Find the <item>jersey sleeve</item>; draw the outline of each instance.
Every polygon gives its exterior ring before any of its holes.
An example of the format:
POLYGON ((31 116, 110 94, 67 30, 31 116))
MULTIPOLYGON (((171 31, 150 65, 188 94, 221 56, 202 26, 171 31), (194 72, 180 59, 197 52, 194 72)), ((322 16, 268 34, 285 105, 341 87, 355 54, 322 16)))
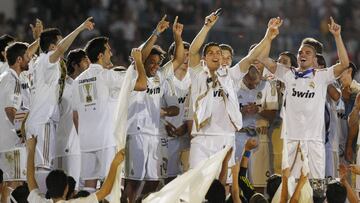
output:
POLYGON ((121 87, 125 77, 126 71, 118 71, 103 69, 100 75, 105 82, 105 84, 109 87, 121 87))
POLYGON ((5 101, 5 106, 8 107, 14 108, 17 110, 20 108, 22 99, 21 96, 21 88, 20 81, 18 80, 7 80, 6 83, 5 88, 4 88, 6 92, 5 101))
POLYGON ((174 70, 172 61, 170 61, 165 64, 165 65, 161 67, 159 71, 160 71, 161 77, 165 79, 172 78, 174 75, 174 70))
POLYGON ((178 106, 178 100, 175 93, 174 87, 172 87, 172 85, 169 81, 165 81, 163 85, 164 87, 164 91, 163 98, 166 104, 166 106, 178 106))
POLYGON ((291 70, 284 65, 279 63, 277 63, 277 65, 276 70, 274 74, 277 78, 278 79, 282 81, 286 80, 285 79, 285 76, 288 71, 289 71, 291 70))
POLYGON ((229 72, 230 76, 234 81, 238 81, 242 80, 242 79, 245 75, 247 73, 241 72, 239 65, 239 63, 234 66, 230 68, 229 67, 229 72))
POLYGON ((71 86, 71 90, 72 94, 71 104, 73 111, 78 111, 78 103, 80 99, 79 94, 78 85, 78 81, 76 80, 74 80, 71 86))
POLYGON ((320 78, 327 84, 332 84, 335 80, 336 79, 334 73, 334 66, 332 66, 332 67, 324 69, 318 71, 318 74, 321 74, 321 77, 320 78))
POLYGON ((276 87, 276 82, 275 80, 273 81, 267 81, 265 87, 263 91, 264 92, 264 96, 262 100, 262 106, 264 110, 278 110, 278 95, 276 87))

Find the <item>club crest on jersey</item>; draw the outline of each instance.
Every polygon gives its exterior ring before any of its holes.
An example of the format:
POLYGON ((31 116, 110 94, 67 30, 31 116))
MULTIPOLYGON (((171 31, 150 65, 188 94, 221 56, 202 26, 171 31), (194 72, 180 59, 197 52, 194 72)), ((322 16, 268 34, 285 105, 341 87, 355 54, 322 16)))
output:
POLYGON ((312 80, 309 84, 309 88, 310 87, 313 89, 315 89, 315 84, 312 80))
POLYGON ((262 97, 262 92, 258 92, 257 95, 257 99, 261 99, 262 97))
POLYGON ((315 94, 315 92, 310 92, 310 90, 307 90, 306 92, 294 90, 296 89, 294 88, 291 90, 293 91, 292 96, 298 97, 301 98, 314 98, 315 94))

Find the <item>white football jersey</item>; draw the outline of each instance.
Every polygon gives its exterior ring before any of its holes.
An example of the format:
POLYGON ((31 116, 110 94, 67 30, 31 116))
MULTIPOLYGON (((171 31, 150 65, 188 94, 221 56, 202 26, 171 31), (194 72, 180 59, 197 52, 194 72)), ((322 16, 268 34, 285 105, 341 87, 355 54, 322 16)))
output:
POLYGON ((327 86, 335 80, 333 67, 316 71, 307 78, 296 78, 294 73, 283 65, 281 64, 277 64, 277 68, 275 74, 276 77, 285 83, 286 93, 286 106, 284 109, 286 127, 285 131, 287 140, 305 140, 324 141, 324 117, 325 103, 327 92, 327 86))
POLYGON ((156 76, 147 79, 147 91, 133 91, 130 98, 128 116, 128 128, 127 134, 132 135, 141 134, 156 135, 156 136, 161 134, 159 130, 160 129, 161 121, 160 116, 161 100, 167 91, 168 84, 166 84, 166 79, 173 77, 173 66, 171 62, 169 62, 157 72, 156 76))
POLYGON ((61 101, 59 105, 59 109, 60 117, 57 130, 56 141, 56 156, 63 156, 80 154, 80 148, 79 137, 76 131, 73 121, 73 117, 72 98, 73 78, 67 77, 65 81, 65 85, 61 101))
POLYGON ((58 108, 59 87, 60 71, 60 62, 50 63, 49 58, 53 52, 53 51, 46 53, 41 53, 32 66, 29 67, 30 93, 30 110, 26 125, 46 124, 49 120, 58 121, 58 114, 57 116, 58 108))
POLYGON ((0 61, 0 75, 4 72, 9 69, 9 66, 7 62, 4 62, 0 61))
MULTIPOLYGON (((80 137, 80 141, 81 151, 84 152, 94 151, 117 145, 116 144, 114 135, 115 125, 115 113, 117 113, 116 105, 118 101, 118 97, 125 75, 125 71, 122 72, 104 69, 100 64, 90 64, 89 68, 79 75, 74 81, 73 94, 73 110, 78 112, 79 119, 78 126, 78 133, 80 137)), ((136 82, 137 76, 133 76, 133 82, 136 82)), ((128 67, 133 69, 133 66, 128 67)))
POLYGON ((5 108, 9 107, 14 108, 17 110, 20 108, 22 99, 21 98, 21 87, 19 78, 17 74, 13 69, 9 68, 7 71, 3 72, 0 76, 0 126, 1 130, 0 137, 0 151, 5 151, 11 149, 15 147, 15 145, 19 143, 19 139, 16 134, 15 127, 10 121, 6 115, 5 108))

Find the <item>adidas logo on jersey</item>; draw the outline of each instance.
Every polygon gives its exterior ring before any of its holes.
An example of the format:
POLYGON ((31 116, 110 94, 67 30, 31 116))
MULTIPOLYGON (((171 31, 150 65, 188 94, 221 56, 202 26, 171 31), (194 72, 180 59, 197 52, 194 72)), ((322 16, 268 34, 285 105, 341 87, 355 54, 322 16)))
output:
POLYGON ((156 87, 158 88, 147 88, 147 89, 146 93, 151 95, 154 94, 160 94, 160 87, 156 87))
POLYGON ((315 96, 315 92, 311 92, 308 90, 305 92, 300 91, 296 91, 295 88, 291 89, 293 90, 292 96, 300 97, 301 98, 313 98, 315 96))

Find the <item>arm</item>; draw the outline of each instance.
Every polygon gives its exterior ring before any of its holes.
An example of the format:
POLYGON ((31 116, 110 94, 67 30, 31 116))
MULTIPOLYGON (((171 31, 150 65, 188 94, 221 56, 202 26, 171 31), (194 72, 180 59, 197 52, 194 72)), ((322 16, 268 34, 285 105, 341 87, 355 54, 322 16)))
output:
POLYGON ((226 186, 226 182, 228 169, 228 163, 231 157, 233 150, 234 149, 230 148, 225 157, 222 163, 222 167, 219 175, 219 180, 224 187, 226 186))
POLYGON ((183 25, 177 22, 178 21, 178 17, 177 15, 173 24, 173 32, 175 44, 175 52, 173 60, 172 60, 174 71, 181 66, 184 62, 184 57, 185 59, 184 52, 184 47, 182 37, 181 37, 183 29, 183 25))
POLYGON ((39 40, 41 32, 43 31, 43 24, 41 20, 37 19, 36 18, 36 22, 35 26, 31 24, 30 25, 30 26, 32 30, 33 37, 35 41, 29 46, 28 51, 29 54, 32 59, 33 56, 37 51, 39 47, 39 44, 40 40, 39 40))
POLYGON ((90 21, 94 18, 90 17, 72 32, 59 42, 58 46, 54 53, 52 53, 49 59, 50 63, 54 63, 59 60, 59 59, 68 49, 75 39, 82 31, 86 29, 91 30, 94 28, 94 23, 90 21))
POLYGON ((340 164, 339 167, 339 173, 340 181, 346 189, 347 193, 347 199, 348 199, 350 203, 355 203, 359 202, 359 200, 357 196, 350 185, 347 180, 348 176, 348 169, 344 164, 340 164))
POLYGON ((330 97, 333 101, 338 101, 340 99, 341 95, 341 93, 333 86, 335 85, 330 84, 329 86, 328 84, 327 92, 330 97))
POLYGON ((240 194, 240 190, 238 182, 239 173, 240 169, 240 163, 238 162, 236 162, 236 165, 232 167, 232 176, 233 184, 231 188, 231 196, 234 203, 241 203, 240 194))
POLYGON ((346 49, 341 36, 341 26, 335 23, 332 17, 330 17, 331 24, 328 24, 329 30, 333 35, 335 40, 336 45, 339 59, 339 63, 335 65, 334 66, 334 75, 336 78, 340 76, 343 71, 349 67, 349 60, 346 49))
POLYGON ((353 158, 353 153, 352 146, 355 139, 358 135, 359 129, 359 121, 360 101, 360 94, 358 94, 356 98, 354 106, 348 118, 348 135, 346 145, 346 155, 345 153, 346 160, 351 161, 353 158))
POLYGON ((260 115, 261 116, 270 122, 274 119, 278 110, 264 110, 259 113, 260 115))
POLYGON ((202 28, 192 42, 189 49, 189 67, 193 67, 197 66, 200 62, 201 57, 200 53, 200 49, 204 42, 208 33, 212 27, 213 27, 216 22, 218 18, 219 17, 215 15, 215 11, 205 18, 205 22, 202 28))
POLYGON ((28 149, 27 168, 27 175, 26 173, 28 186, 30 192, 33 190, 38 188, 38 186, 35 177, 35 166, 34 162, 35 156, 35 151, 37 140, 37 138, 33 136, 31 137, 33 138, 28 139, 26 143, 27 149, 28 149))
POLYGON ((73 121, 77 134, 78 132, 78 118, 79 120, 78 116, 78 112, 77 111, 73 111, 73 121))
POLYGON ((110 169, 108 175, 105 180, 103 184, 98 192, 96 192, 96 194, 98 201, 99 201, 103 200, 106 196, 110 194, 112 188, 114 183, 118 167, 122 162, 124 160, 125 154, 125 150, 123 149, 116 154, 111 164, 110 169))
POLYGON ((137 48, 133 48, 131 54, 134 60, 136 69, 138 73, 138 77, 134 88, 135 91, 145 91, 147 88, 147 79, 143 63, 142 61, 142 57, 141 50, 137 48))
POLYGON ((178 115, 179 113, 179 108, 176 106, 169 106, 167 107, 162 107, 160 113, 161 115, 159 116, 163 117, 164 116, 169 117, 173 117, 178 115))
POLYGON ((286 203, 288 199, 288 178, 290 175, 290 170, 291 169, 287 168, 282 171, 282 186, 280 199, 280 203, 286 203))
POLYGON ((278 29, 282 24, 282 20, 278 17, 279 18, 274 18, 270 19, 266 33, 264 37, 248 54, 248 55, 243 58, 239 63, 240 71, 244 73, 247 72, 249 67, 254 60, 258 58, 263 58, 268 57, 270 51, 271 45, 272 40, 279 34, 279 30, 278 29))
POLYGON ((156 29, 154 31, 151 36, 147 39, 145 43, 138 48, 141 48, 142 59, 143 63, 145 62, 151 51, 160 34, 164 32, 169 26, 169 22, 167 21, 166 20, 166 15, 164 15, 157 25, 156 29))
POLYGON ((308 178, 308 177, 303 174, 303 172, 302 172, 299 180, 297 185, 296 186, 295 191, 292 196, 290 200, 290 203, 295 203, 299 202, 301 191, 306 182, 308 178))
POLYGON ((6 107, 5 110, 5 112, 9 120, 12 124, 14 124, 15 116, 17 111, 16 108, 12 107, 6 107))

